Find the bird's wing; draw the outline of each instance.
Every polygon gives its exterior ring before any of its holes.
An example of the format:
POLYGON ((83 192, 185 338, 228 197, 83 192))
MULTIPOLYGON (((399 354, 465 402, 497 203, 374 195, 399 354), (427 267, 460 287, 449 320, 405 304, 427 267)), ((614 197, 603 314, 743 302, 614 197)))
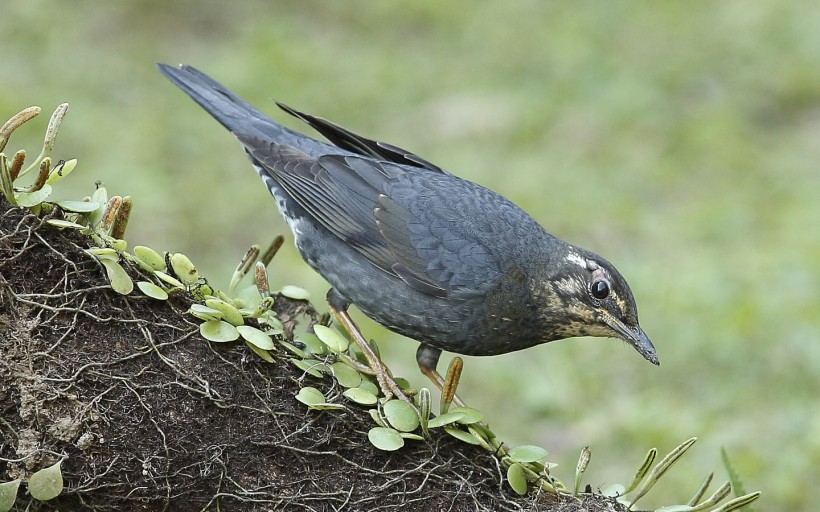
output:
POLYGON ((366 138, 323 118, 304 113, 277 101, 277 105, 283 110, 308 124, 339 148, 352 152, 382 160, 426 169, 437 172, 446 172, 437 166, 406 150, 387 143, 366 138))
MULTIPOLYGON (((341 155, 327 155, 316 158, 296 154, 292 149, 251 136, 247 137, 237 134, 250 156, 276 180, 293 200, 326 229, 357 251, 378 268, 400 278, 412 288, 433 296, 446 296, 455 289, 467 294, 498 274, 497 265, 479 243, 467 239, 454 228, 458 221, 458 215, 446 207, 446 201, 436 202, 437 207, 420 210, 414 206, 413 199, 418 193, 418 184, 399 186, 409 174, 416 174, 402 166, 361 157, 341 155)), ((454 177, 424 170, 431 177, 445 176, 458 182, 454 177)))

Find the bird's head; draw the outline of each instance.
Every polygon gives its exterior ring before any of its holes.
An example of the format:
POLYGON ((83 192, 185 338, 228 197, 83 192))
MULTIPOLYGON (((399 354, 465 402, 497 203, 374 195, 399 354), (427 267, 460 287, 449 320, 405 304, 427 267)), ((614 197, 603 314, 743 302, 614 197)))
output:
POLYGON ((594 253, 572 246, 567 246, 567 251, 558 257, 564 260, 553 266, 557 270, 550 278, 551 297, 548 301, 550 313, 549 329, 545 336, 557 339, 578 336, 614 337, 624 340, 637 350, 644 358, 656 365, 659 361, 652 343, 639 325, 636 303, 625 279, 609 262, 594 253))

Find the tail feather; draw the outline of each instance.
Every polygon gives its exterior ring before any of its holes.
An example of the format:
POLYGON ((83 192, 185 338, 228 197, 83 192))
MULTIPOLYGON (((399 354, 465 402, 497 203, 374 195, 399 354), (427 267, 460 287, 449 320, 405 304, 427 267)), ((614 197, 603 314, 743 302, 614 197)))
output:
POLYGON ((173 83, 189 96, 221 124, 234 134, 246 137, 252 137, 294 147, 314 158, 329 153, 347 153, 339 149, 288 129, 268 117, 253 106, 207 75, 188 65, 173 66, 157 63, 159 70, 173 83))

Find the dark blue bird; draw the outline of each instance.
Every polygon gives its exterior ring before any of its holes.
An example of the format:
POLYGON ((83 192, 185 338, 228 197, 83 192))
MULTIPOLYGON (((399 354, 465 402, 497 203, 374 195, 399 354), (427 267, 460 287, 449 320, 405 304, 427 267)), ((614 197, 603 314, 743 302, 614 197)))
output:
POLYGON ((159 63, 160 71, 237 137, 275 199, 292 232, 302 258, 332 285, 327 297, 333 314, 356 338, 386 394, 401 394, 382 364, 352 324, 346 310, 355 303, 365 315, 396 332, 421 342, 416 358, 422 371, 441 387, 442 379, 435 369, 442 350, 481 357, 512 352, 555 340, 578 336, 616 337, 626 341, 651 363, 658 364, 655 349, 639 325, 635 300, 624 278, 608 261, 589 251, 567 243, 550 234, 519 207, 493 191, 453 175, 402 148, 359 136, 337 125, 277 103, 283 110, 309 124, 333 144, 323 143, 283 127, 203 73, 190 66, 173 67, 159 63))

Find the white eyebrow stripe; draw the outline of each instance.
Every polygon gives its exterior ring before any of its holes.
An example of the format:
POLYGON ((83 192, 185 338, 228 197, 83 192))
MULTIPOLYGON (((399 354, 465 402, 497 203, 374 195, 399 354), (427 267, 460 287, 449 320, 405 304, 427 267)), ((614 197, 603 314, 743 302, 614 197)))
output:
POLYGON ((577 253, 573 252, 569 252, 566 258, 567 261, 575 264, 581 267, 586 268, 586 259, 581 256, 577 253))

